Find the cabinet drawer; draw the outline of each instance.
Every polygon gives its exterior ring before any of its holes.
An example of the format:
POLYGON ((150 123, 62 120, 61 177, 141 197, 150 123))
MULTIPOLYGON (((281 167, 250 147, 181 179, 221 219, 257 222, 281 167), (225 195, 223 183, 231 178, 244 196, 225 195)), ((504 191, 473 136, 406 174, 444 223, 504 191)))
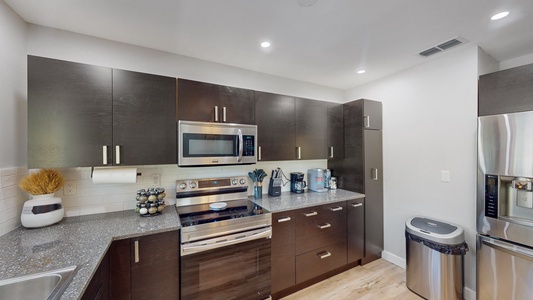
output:
POLYGON ((295 234, 296 238, 296 254, 302 254, 327 245, 346 240, 346 202, 341 202, 298 210, 296 214, 297 221, 295 234))
POLYGON ((340 267, 347 263, 346 254, 346 245, 345 241, 333 244, 296 256, 296 283, 298 284, 340 267))

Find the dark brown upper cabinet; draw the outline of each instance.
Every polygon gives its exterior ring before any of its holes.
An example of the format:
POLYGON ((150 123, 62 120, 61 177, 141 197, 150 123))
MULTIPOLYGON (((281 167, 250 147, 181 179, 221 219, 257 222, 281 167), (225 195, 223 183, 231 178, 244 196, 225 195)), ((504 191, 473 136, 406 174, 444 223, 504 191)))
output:
POLYGON ((169 164, 176 164, 175 113, 175 78, 145 74, 40 57, 28 56, 28 168, 46 168, 128 165, 169 164))
POLYGON ((178 79, 177 102, 177 120, 182 120, 206 122, 238 123, 241 124, 255 124, 254 103, 254 92, 250 90, 207 83, 183 79, 178 79))
POLYGON ((258 128, 258 160, 268 161, 287 160, 294 160, 296 156, 295 133, 296 135, 295 120, 295 101, 294 97, 282 95, 255 91, 255 117, 258 128))
POLYGON ((344 158, 344 140, 343 105, 336 103, 328 103, 327 122, 328 126, 327 137, 327 149, 328 153, 327 155, 328 159, 340 159, 344 158))
POLYGON ((530 64, 510 69, 479 76, 478 89, 478 115, 482 116, 518 112, 529 111, 533 111, 533 64, 530 64))
POLYGON ((296 159, 324 159, 328 157, 327 140, 327 132, 328 128, 327 117, 328 115, 327 102, 300 98, 295 98, 296 137, 296 159))

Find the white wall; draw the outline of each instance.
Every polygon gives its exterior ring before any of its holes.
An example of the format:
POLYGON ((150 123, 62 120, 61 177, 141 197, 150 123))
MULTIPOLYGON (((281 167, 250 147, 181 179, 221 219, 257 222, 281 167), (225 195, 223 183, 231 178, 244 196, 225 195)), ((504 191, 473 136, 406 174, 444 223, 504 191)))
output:
POLYGON ((26 165, 26 109, 27 105, 26 96, 26 35, 27 27, 26 23, 7 6, 4 2, 0 1, 0 58, 0 170, 0 206, 2 210, 0 217, 0 236, 20 226, 20 214, 26 197, 17 186, 18 180, 28 172, 25 167, 16 167, 26 165))
POLYGON ((122 69, 189 79, 250 89, 334 102, 342 102, 343 98, 342 90, 246 70, 217 63, 210 62, 160 51, 107 40, 50 28, 34 25, 29 25, 28 54, 122 69))
POLYGON ((504 61, 500 62, 499 67, 500 70, 503 70, 512 68, 533 63, 533 53, 530 54, 514 58, 504 61))
POLYGON ((425 64, 398 73, 380 80, 346 91, 346 101, 364 98, 383 101, 384 196, 384 226, 385 244, 384 254, 401 265, 405 261, 405 248, 404 225, 407 218, 416 215, 425 216, 458 224, 464 227, 470 250, 466 256, 465 271, 465 286, 475 291, 475 238, 476 135, 477 103, 478 51, 477 47, 470 47, 425 64), (450 171, 450 183, 441 182, 441 171, 450 171))

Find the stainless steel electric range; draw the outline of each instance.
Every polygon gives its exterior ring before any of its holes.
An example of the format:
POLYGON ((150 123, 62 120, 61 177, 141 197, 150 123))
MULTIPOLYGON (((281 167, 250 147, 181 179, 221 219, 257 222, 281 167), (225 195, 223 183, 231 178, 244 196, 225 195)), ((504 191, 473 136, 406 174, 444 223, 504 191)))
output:
POLYGON ((270 240, 272 232, 271 225, 271 213, 247 198, 248 181, 246 177, 219 178, 180 180, 176 181, 176 207, 181 223, 181 266, 180 287, 181 299, 265 299, 270 297, 270 264, 271 245, 270 240))

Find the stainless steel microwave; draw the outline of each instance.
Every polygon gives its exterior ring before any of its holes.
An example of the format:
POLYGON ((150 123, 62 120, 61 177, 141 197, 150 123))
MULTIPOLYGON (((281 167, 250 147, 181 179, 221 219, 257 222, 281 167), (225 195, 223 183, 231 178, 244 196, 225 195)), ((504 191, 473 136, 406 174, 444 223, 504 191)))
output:
POLYGON ((257 162, 257 126, 240 124, 185 121, 180 120, 178 123, 178 166, 203 166, 224 165, 247 164, 253 164, 257 162))

